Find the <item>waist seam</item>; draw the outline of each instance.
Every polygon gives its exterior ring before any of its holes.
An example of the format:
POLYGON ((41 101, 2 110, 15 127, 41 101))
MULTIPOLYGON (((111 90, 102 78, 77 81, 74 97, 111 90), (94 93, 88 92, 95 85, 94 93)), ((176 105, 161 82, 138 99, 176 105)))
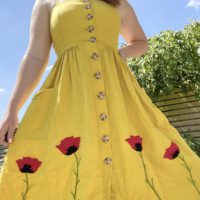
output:
POLYGON ((57 49, 54 43, 53 47, 58 58, 59 57, 65 52, 66 52, 66 51, 78 46, 87 46, 96 48, 98 44, 104 45, 109 48, 111 48, 116 51, 118 51, 118 46, 112 45, 105 42, 101 40, 96 41, 95 43, 91 43, 87 41, 76 42, 69 44, 71 45, 66 45, 62 50, 58 51, 55 50, 57 49))

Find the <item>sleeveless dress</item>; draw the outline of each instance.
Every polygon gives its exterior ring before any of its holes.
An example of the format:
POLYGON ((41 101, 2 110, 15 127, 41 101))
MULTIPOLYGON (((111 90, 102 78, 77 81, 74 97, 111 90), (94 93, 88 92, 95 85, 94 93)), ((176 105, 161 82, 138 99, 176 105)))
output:
POLYGON ((17 129, 13 143, 9 145, 0 174, 0 200, 147 200, 154 200, 158 199, 167 200, 200 200, 200 159, 192 150, 178 132, 169 122, 167 118, 153 103, 118 52, 118 41, 121 19, 118 10, 112 5, 100 0, 66 0, 62 2, 57 2, 52 11, 50 21, 50 29, 54 47, 57 57, 53 67, 39 90, 34 95, 17 129))

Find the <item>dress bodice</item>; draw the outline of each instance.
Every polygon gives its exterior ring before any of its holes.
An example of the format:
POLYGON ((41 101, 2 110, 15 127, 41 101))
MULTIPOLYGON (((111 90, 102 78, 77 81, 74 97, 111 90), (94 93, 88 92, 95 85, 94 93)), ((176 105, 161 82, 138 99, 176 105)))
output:
POLYGON ((57 55, 58 55, 66 49, 70 47, 81 43, 85 45, 94 45, 94 43, 103 43, 113 47, 117 49, 118 43, 118 38, 120 30, 121 18, 119 12, 116 7, 103 1, 99 0, 66 0, 63 2, 58 2, 53 8, 51 13, 50 22, 50 31, 53 42, 53 46, 57 55))

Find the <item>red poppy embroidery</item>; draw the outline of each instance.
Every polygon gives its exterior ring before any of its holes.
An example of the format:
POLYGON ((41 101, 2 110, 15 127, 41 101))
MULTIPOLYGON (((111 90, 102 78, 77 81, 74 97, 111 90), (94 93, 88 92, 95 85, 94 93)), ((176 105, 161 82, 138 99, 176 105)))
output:
POLYGON ((139 136, 135 136, 131 135, 129 139, 128 137, 126 140, 134 150, 138 151, 142 151, 142 138, 139 136))
POLYGON ((26 174, 26 176, 24 180, 22 180, 26 183, 26 187, 25 192, 22 192, 22 200, 26 200, 27 198, 27 196, 28 192, 33 185, 34 184, 30 185, 29 186, 28 173, 35 173, 38 169, 40 166, 42 162, 37 159, 37 158, 28 157, 24 157, 21 159, 16 160, 16 162, 20 171, 21 172, 26 174))
POLYGON ((80 142, 80 137, 75 137, 75 139, 72 135, 71 137, 64 138, 59 145, 56 146, 62 153, 66 155, 70 155, 74 153, 78 150, 80 142))
POLYGON ((145 165, 142 153, 143 148, 142 143, 142 137, 138 136, 140 135, 134 136, 135 135, 130 135, 130 137, 125 139, 126 143, 127 141, 128 143, 131 147, 133 149, 138 152, 141 158, 143 166, 145 177, 145 181, 149 186, 152 190, 159 200, 162 200, 160 196, 156 190, 154 186, 153 179, 152 177, 151 179, 151 183, 147 175, 146 167, 146 163, 145 165))
POLYGON ((189 177, 187 177, 187 178, 194 188, 200 197, 200 189, 197 187, 196 182, 193 177, 192 175, 191 168, 187 163, 184 158, 184 156, 179 155, 180 153, 180 149, 176 143, 172 142, 171 142, 170 146, 167 148, 166 149, 164 154, 163 157, 164 158, 171 160, 172 160, 178 157, 178 159, 179 157, 182 163, 180 164, 188 171, 189 177))
POLYGON ((56 145, 56 149, 57 147, 61 152, 63 154, 68 156, 74 154, 76 161, 76 169, 73 169, 73 173, 75 174, 75 182, 74 191, 71 191, 71 192, 73 199, 74 200, 78 199, 77 198, 77 188, 78 184, 80 181, 79 174, 79 170, 80 160, 81 160, 76 153, 79 148, 80 142, 80 137, 76 137, 70 136, 72 137, 67 137, 62 140, 61 141, 59 145, 56 145))
POLYGON ((171 144, 169 148, 167 148, 163 157, 166 158, 170 159, 170 160, 174 159, 179 155, 180 151, 179 147, 174 143, 172 141, 171 144))

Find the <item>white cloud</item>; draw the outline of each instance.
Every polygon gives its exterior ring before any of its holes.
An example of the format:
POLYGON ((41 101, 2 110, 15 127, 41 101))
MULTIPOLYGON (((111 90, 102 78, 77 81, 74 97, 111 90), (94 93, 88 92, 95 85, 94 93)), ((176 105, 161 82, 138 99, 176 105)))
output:
POLYGON ((0 88, 0 92, 4 92, 5 90, 5 88, 0 88))
POLYGON ((200 0, 189 0, 188 5, 187 3, 186 7, 192 7, 196 9, 199 9, 200 7, 200 0))
POLYGON ((46 67, 46 69, 47 71, 51 69, 53 66, 54 65, 50 65, 46 67))

